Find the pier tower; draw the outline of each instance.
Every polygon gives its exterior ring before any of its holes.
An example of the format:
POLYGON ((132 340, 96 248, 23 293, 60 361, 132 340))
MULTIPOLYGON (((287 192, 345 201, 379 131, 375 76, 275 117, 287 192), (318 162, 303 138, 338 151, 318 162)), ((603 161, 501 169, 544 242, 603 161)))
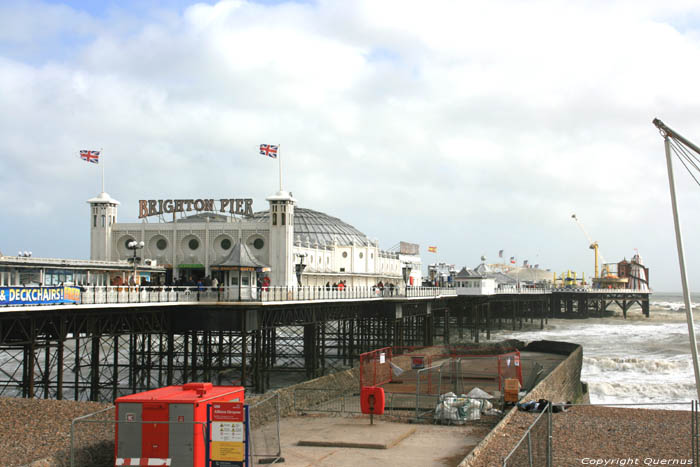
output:
POLYGON ((90 259, 95 260, 112 260, 112 244, 111 239, 112 227, 117 221, 117 207, 120 203, 105 192, 101 192, 97 197, 92 198, 87 201, 90 205, 90 259))
POLYGON ((269 232, 270 245, 269 249, 271 273, 270 277, 272 286, 296 286, 295 271, 295 257, 293 253, 294 221, 294 209, 296 201, 289 192, 281 191, 265 199, 270 203, 269 232))

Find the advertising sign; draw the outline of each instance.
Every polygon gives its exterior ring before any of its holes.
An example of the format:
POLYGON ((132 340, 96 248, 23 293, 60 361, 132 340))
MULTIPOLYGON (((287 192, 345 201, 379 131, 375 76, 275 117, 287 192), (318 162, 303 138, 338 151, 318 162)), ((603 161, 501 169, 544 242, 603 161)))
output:
POLYGON ((422 356, 413 356, 411 360, 411 368, 414 369, 424 369, 425 367, 424 358, 426 357, 422 356))
POLYGON ((76 303, 80 303, 80 291, 79 287, 63 286, 55 287, 0 287, 0 305, 28 305, 47 304, 76 303))

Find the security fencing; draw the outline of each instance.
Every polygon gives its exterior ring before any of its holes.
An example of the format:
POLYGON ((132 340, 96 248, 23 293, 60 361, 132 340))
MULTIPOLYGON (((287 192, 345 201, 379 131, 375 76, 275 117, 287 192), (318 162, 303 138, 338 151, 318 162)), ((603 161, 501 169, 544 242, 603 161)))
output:
POLYGON ((377 386, 389 383, 392 379, 392 347, 385 347, 380 349, 361 354, 359 358, 360 387, 373 386, 377 386))
POLYGON ((435 409, 442 391, 443 367, 445 363, 422 369, 416 371, 416 388, 415 411, 415 417, 416 421, 426 420, 427 419, 432 420, 435 409))
POLYGON ((280 397, 277 392, 269 397, 264 399, 249 406, 249 412, 251 428, 251 448, 253 464, 268 464, 283 461, 282 454, 280 432, 280 397))
MULTIPOLYGON (((595 431, 605 434, 601 439, 612 435, 616 445, 624 445, 624 463, 618 465, 698 465, 700 461, 700 403, 696 401, 686 402, 607 404, 556 404, 546 403, 545 407, 538 406, 533 410, 540 411, 514 447, 503 460, 502 467, 550 467, 564 465, 602 465, 605 459, 610 460, 610 449, 577 437, 571 433, 585 419, 595 424, 595 431), (626 445, 646 435, 644 426, 638 428, 639 418, 659 425, 660 430, 653 430, 650 446, 645 443, 626 445), (609 409, 643 409, 651 411, 648 415, 630 414, 630 421, 621 413, 604 412, 586 413, 586 409, 596 409, 602 407, 609 409), (625 440, 626 430, 637 430, 628 434, 635 440, 625 440), (660 445, 670 447, 665 453, 658 452, 660 445), (570 443, 574 441, 579 452, 573 452, 570 443), (581 453, 581 445, 585 445, 586 452, 581 453), (566 435, 559 437, 564 431, 566 435), (669 454, 676 457, 670 459, 669 454)), ((582 428, 583 436, 590 436, 588 429, 582 428)))
MULTIPOLYGON (((194 437, 201 433, 203 445, 206 443, 206 421, 161 421, 115 420, 114 406, 76 418, 71 422, 70 433, 70 466, 111 467, 115 465, 115 435, 121 425, 127 425, 131 427, 138 425, 177 425, 178 432, 187 434, 182 438, 187 445, 187 438, 191 444, 194 437)), ((267 464, 282 461, 280 430, 280 401, 279 394, 274 394, 249 406, 251 452, 255 464, 267 464)), ((139 453, 125 451, 123 447, 117 446, 116 453, 118 458, 128 458, 139 457, 139 453)), ((130 433, 143 433, 140 428, 130 433)))
MULTIPOLYGON (((140 452, 133 452, 129 450, 135 445, 133 436, 135 432, 139 438, 136 443, 140 450, 141 445, 140 437, 143 432, 142 426, 147 425, 156 427, 176 425, 178 432, 187 434, 183 437, 184 444, 184 450, 193 456, 192 444, 195 436, 201 435, 203 444, 206 443, 206 422, 198 421, 156 421, 114 420, 114 407, 109 407, 100 411, 76 418, 71 422, 70 435, 70 467, 77 467, 88 466, 95 467, 111 467, 115 465, 115 451, 117 459, 127 459, 140 457, 140 452), (130 427, 139 426, 136 430, 132 428, 128 436, 123 429, 123 437, 129 436, 129 443, 122 443, 115 448, 116 433, 124 426, 130 427)), ((173 428, 164 428, 165 431, 173 428)))
POLYGON ((503 467, 552 467, 551 448, 551 422, 552 406, 548 402, 545 407, 528 428, 526 432, 513 449, 504 460, 503 467))

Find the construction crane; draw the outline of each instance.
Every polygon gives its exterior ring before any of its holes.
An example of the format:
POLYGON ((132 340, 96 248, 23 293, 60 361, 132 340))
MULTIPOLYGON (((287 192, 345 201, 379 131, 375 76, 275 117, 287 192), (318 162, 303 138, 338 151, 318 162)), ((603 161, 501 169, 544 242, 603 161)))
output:
POLYGON ((594 278, 597 279, 599 278, 599 259, 605 264, 602 254, 600 254, 599 250, 599 246, 597 241, 593 241, 588 233, 585 229, 582 224, 577 217, 575 213, 571 216, 580 228, 586 237, 589 243, 589 248, 594 250, 595 257, 595 261, 594 278))

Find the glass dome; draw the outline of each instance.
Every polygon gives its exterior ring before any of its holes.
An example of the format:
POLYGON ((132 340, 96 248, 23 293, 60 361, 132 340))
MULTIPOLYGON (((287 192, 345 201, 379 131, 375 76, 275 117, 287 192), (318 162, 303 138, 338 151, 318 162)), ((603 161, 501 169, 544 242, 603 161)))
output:
MULTIPOLYGON (((363 233, 351 225, 346 223, 339 219, 311 209, 301 208, 296 207, 294 211, 294 241, 300 240, 303 244, 308 240, 313 247, 314 244, 325 245, 329 245, 333 244, 334 240, 340 245, 347 245, 352 244, 366 246, 372 243, 368 237, 363 233)), ((257 219, 261 222, 268 222, 269 218, 269 211, 261 211, 253 214, 253 217, 257 219)))

